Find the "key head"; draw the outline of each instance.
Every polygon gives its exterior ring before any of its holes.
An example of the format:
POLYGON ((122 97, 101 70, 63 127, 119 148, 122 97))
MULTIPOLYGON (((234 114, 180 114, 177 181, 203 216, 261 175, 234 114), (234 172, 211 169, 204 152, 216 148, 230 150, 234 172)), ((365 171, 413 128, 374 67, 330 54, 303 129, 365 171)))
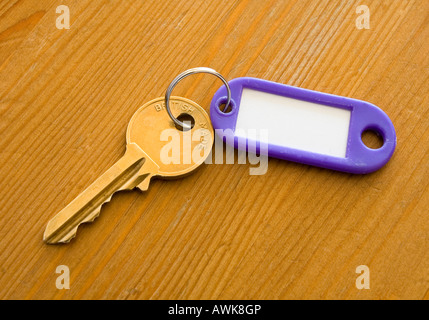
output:
POLYGON ((157 176, 168 178, 183 176, 191 172, 204 162, 207 157, 210 153, 214 139, 214 135, 209 116, 201 106, 194 102, 185 98, 173 96, 170 101, 173 115, 183 121, 191 121, 192 129, 185 131, 178 129, 168 115, 165 109, 165 99, 161 97, 148 102, 138 109, 131 119, 126 134, 127 143, 135 143, 160 167, 157 176))

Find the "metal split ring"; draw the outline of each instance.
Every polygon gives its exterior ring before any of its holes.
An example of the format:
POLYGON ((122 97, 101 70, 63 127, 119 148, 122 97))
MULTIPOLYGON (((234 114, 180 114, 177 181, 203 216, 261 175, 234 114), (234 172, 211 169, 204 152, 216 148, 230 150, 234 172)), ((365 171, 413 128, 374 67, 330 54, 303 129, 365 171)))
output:
POLYGON ((173 115, 170 108, 170 97, 172 92, 174 88, 181 80, 190 75, 200 73, 206 73, 214 75, 220 79, 224 84, 227 90, 227 100, 224 111, 226 110, 230 104, 231 98, 231 90, 228 83, 222 75, 216 71, 210 68, 203 67, 200 67, 187 70, 178 75, 170 84, 167 89, 165 96, 165 104, 167 112, 169 116, 173 121, 176 125, 183 129, 188 130, 192 128, 185 123, 179 120, 175 117, 173 115))

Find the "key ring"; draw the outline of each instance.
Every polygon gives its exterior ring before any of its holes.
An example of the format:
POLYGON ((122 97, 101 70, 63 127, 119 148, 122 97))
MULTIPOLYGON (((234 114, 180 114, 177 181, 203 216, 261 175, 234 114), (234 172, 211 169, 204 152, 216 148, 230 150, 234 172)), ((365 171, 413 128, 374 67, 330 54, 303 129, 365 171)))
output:
POLYGON ((177 84, 183 79, 190 75, 201 73, 206 73, 214 75, 220 79, 224 84, 227 90, 227 102, 225 106, 225 111, 230 104, 231 98, 231 90, 228 83, 222 75, 213 69, 205 67, 199 67, 197 68, 189 69, 183 72, 176 77, 170 84, 167 89, 165 96, 165 104, 167 112, 169 116, 173 121, 176 125, 183 129, 188 130, 192 127, 188 125, 174 117, 171 111, 170 106, 170 98, 172 91, 177 84))

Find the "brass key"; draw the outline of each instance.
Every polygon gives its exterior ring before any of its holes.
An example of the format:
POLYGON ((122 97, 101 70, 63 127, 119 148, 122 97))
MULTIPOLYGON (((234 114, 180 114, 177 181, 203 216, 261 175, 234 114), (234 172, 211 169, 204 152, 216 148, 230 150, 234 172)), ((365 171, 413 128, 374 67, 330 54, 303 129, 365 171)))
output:
POLYGON ((204 162, 212 147, 214 138, 213 130, 208 115, 199 105, 192 101, 181 97, 172 97, 170 104, 175 116, 187 120, 194 121, 192 129, 185 131, 177 129, 165 110, 164 98, 157 98, 145 104, 133 115, 128 126, 126 136, 127 145, 125 155, 52 219, 48 223, 44 235, 44 241, 50 244, 69 242, 75 235, 80 224, 93 221, 99 214, 102 204, 110 200, 115 191, 132 189, 136 187, 143 191, 147 191, 151 177, 160 177, 169 178, 183 176, 191 172, 204 162), (165 155, 175 148, 179 148, 181 159, 165 159, 165 155), (169 143, 167 152, 160 152, 169 143), (163 131, 170 128, 170 131, 163 131))

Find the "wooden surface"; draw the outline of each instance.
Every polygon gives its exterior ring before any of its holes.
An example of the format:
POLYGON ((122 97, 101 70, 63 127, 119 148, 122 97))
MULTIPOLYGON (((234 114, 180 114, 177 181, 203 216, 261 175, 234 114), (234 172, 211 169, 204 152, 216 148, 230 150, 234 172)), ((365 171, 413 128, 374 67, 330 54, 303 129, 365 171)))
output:
MULTIPOLYGON (((387 0, 367 1, 371 15, 370 30, 356 29, 356 8, 362 1, 301 0, 275 1, 7 1, 0 2, 0 221, 0 297, 4 299, 20 298, 47 299, 171 299, 259 298, 264 299, 429 299, 429 219, 428 212, 429 140, 428 117, 429 93, 429 0, 387 0), (206 165, 189 177, 174 181, 154 181, 148 192, 133 191, 116 194, 95 222, 81 227, 76 238, 68 245, 50 246, 43 243, 42 235, 48 221, 125 153, 125 128, 134 111, 144 103, 163 94, 170 81, 181 71, 196 66, 213 67, 229 79, 242 76, 251 76, 368 101, 380 106, 391 118, 397 131, 398 145, 392 160, 381 171, 365 176, 357 176, 271 159, 267 175, 249 176, 250 165, 206 165), (71 274, 70 290, 58 290, 55 285, 57 265, 69 266, 71 274), (58 30, 55 26, 58 5, 69 5, 71 17, 70 30, 58 30), (370 290, 358 290, 355 284, 359 264, 370 267, 370 290)), ((194 76, 182 82, 173 93, 195 100, 208 111, 211 98, 222 82, 211 76, 194 76)))

